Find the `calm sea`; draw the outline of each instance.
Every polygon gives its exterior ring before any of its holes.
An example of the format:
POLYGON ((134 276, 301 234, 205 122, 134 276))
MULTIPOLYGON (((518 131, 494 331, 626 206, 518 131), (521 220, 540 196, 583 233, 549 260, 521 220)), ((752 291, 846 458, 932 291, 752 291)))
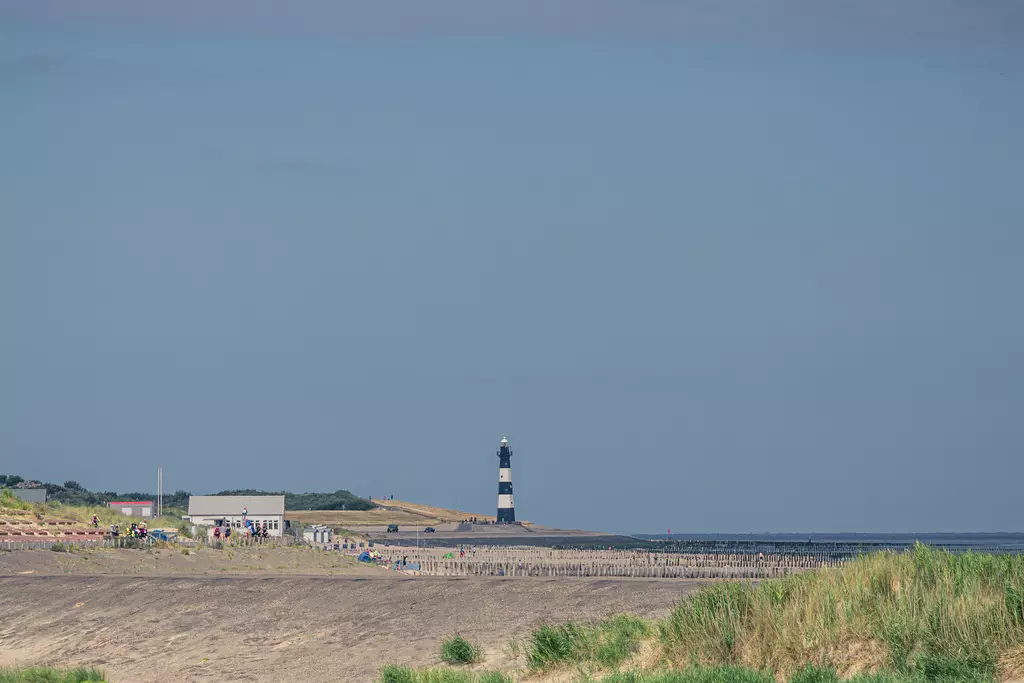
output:
POLYGON ((667 542, 682 549, 702 550, 753 547, 776 547, 793 551, 840 547, 867 552, 883 549, 906 549, 919 542, 925 544, 958 552, 971 550, 995 553, 1024 553, 1024 533, 998 532, 980 533, 931 533, 909 534, 877 533, 830 533, 721 534, 634 534, 635 538, 667 542))

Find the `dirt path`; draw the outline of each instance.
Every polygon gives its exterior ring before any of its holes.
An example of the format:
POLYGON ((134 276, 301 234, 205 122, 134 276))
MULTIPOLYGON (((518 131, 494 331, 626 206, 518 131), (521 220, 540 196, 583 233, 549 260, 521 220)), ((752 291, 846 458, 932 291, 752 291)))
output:
POLYGON ((659 617, 697 584, 675 581, 408 578, 383 571, 375 576, 193 576, 32 575, 0 577, 0 664, 96 664, 104 667, 116 683, 198 681, 279 683, 283 681, 322 682, 374 680, 381 666, 390 662, 420 666, 435 664, 442 638, 457 631, 483 645, 491 661, 500 665, 509 637, 524 634, 544 620, 592 619, 623 612, 659 617))

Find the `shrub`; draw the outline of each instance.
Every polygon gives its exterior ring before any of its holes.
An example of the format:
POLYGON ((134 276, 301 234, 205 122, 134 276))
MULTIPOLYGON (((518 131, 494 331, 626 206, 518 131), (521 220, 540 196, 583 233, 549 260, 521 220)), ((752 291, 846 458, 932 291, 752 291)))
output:
POLYGON ((69 547, 59 541, 50 546, 50 550, 54 552, 64 553, 69 551, 69 547))
POLYGON ((469 642, 461 636, 457 634, 442 642, 440 653, 441 660, 450 664, 470 664, 479 660, 481 654, 480 649, 469 642))

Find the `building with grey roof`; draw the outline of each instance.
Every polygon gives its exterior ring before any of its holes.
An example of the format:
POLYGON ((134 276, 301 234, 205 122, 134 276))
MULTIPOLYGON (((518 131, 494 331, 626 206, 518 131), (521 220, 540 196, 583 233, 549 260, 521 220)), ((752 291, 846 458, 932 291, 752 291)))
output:
POLYGON ((280 537, 284 529, 284 518, 285 506, 283 494, 270 496, 190 496, 188 518, 194 526, 228 526, 242 533, 246 519, 251 521, 261 527, 265 522, 269 535, 280 537))

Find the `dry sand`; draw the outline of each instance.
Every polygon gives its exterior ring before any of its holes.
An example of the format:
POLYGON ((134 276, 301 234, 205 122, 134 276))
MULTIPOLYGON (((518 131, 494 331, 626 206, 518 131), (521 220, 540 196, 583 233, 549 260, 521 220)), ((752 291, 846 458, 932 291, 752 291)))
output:
POLYGON ((0 664, 96 664, 105 668, 116 683, 193 681, 320 682, 374 680, 381 666, 391 662, 418 666, 435 665, 442 638, 457 631, 484 646, 489 666, 500 668, 510 666, 504 649, 511 637, 524 635, 542 622, 599 618, 623 612, 660 617, 697 583, 671 581, 406 577, 386 570, 350 564, 348 559, 310 551, 260 549, 250 556, 204 549, 197 557, 174 551, 102 551, 68 554, 39 551, 0 554, 0 664))

